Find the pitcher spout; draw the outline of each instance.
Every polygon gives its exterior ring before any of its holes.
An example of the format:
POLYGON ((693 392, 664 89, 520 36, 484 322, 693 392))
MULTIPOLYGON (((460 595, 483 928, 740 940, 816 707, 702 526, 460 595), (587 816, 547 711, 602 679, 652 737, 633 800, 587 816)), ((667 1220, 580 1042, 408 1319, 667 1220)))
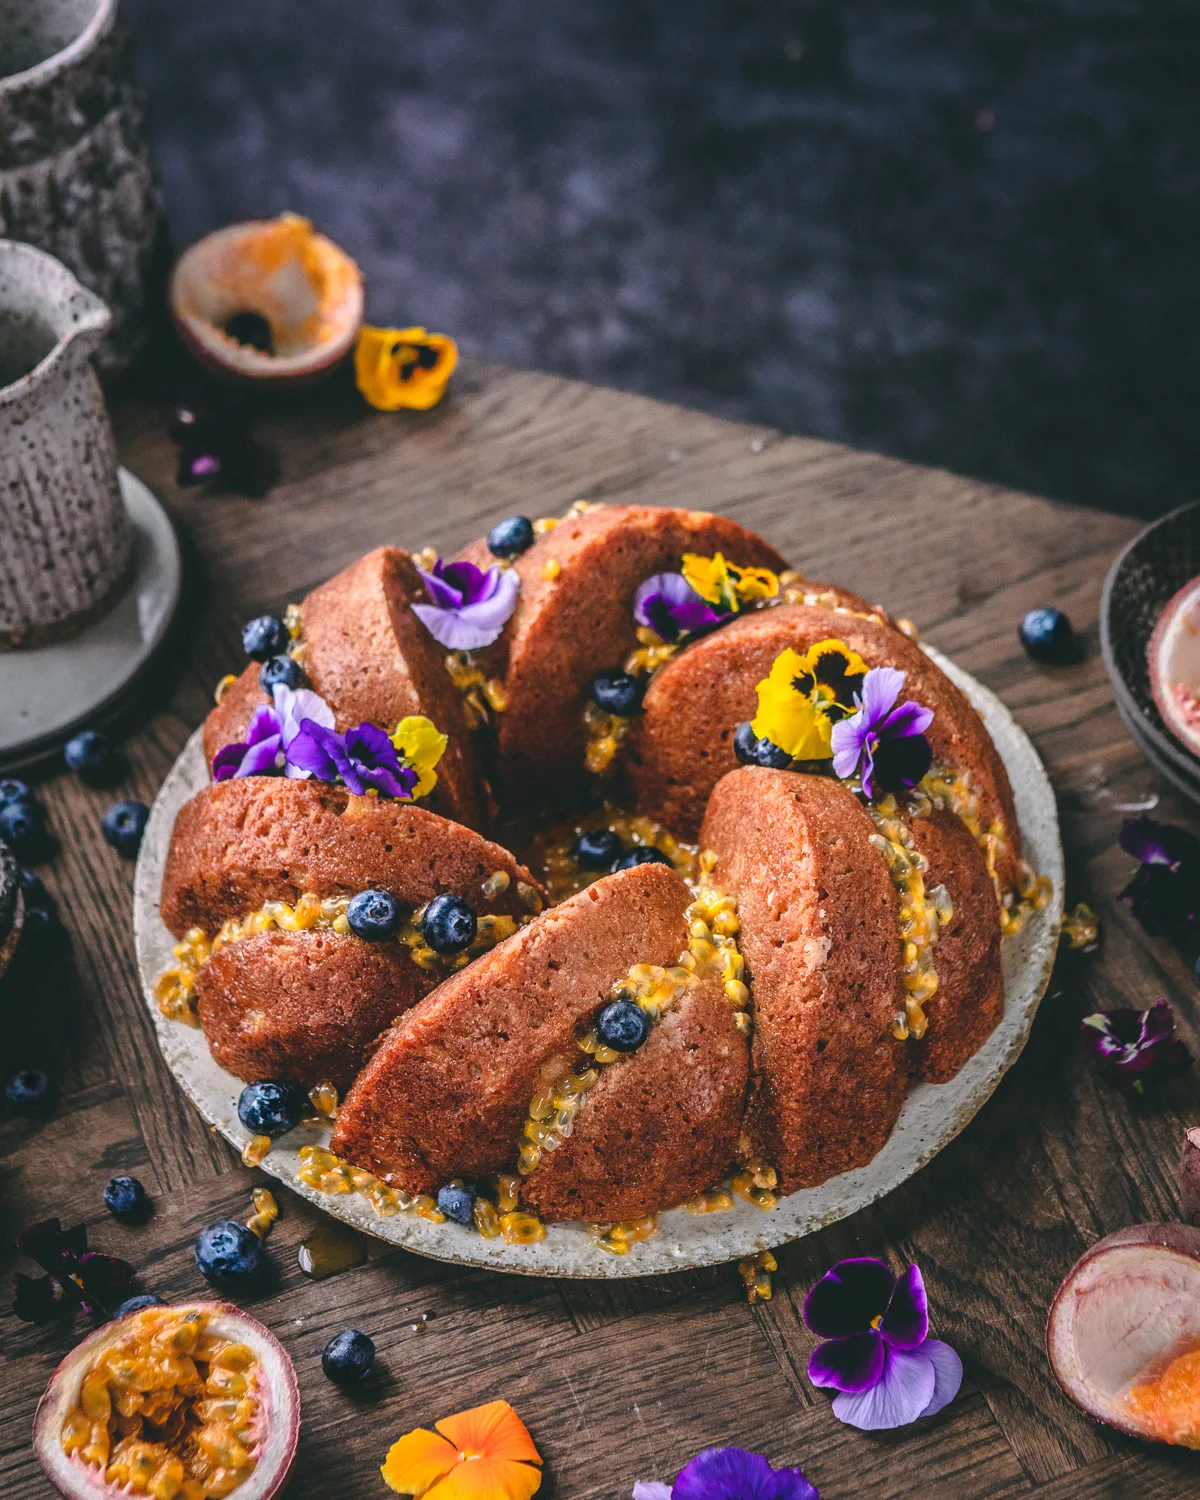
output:
POLYGON ((0 362, 0 401, 27 377, 37 383, 41 375, 60 363, 76 366, 96 348, 112 325, 112 314, 104 301, 84 286, 55 258, 27 244, 0 239, 0 362))

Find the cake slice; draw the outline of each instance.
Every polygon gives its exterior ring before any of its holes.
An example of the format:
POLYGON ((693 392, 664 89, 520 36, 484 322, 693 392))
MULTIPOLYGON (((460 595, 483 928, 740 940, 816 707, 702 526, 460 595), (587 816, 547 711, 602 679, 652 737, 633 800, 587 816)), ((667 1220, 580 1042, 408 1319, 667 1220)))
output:
POLYGON ((721 777, 739 766, 732 746, 735 729, 757 713, 756 684, 767 676, 776 657, 789 646, 802 653, 819 641, 836 637, 855 650, 870 667, 892 666, 907 673, 902 695, 935 711, 928 735, 936 764, 965 776, 977 800, 981 833, 998 823, 1003 827, 1003 845, 997 850, 996 869, 1003 890, 1016 888, 1021 834, 1006 771, 978 715, 964 695, 916 645, 881 620, 838 613, 822 607, 786 604, 745 616, 689 646, 654 674, 630 733, 626 763, 635 791, 638 811, 666 825, 679 837, 694 838, 704 817, 706 802, 721 777))
POLYGON ((393 1185, 414 1192, 433 1192, 454 1177, 479 1178, 513 1168, 531 1101, 547 1062, 578 1056, 578 1042, 607 1000, 612 986, 635 964, 673 965, 687 941, 684 912, 692 898, 682 879, 666 866, 650 863, 607 877, 541 915, 468 968, 451 977, 404 1016, 375 1052, 342 1104, 330 1145, 335 1152, 393 1185))
MULTIPOLYGON (((765 540, 728 518, 690 510, 614 505, 567 517, 539 537, 513 564, 522 582, 517 608, 496 644, 478 655, 489 673, 503 681, 508 706, 497 717, 498 784, 504 792, 550 780, 579 780, 582 774, 586 735, 582 716, 592 678, 600 669, 619 667, 638 644, 632 604, 639 585, 655 573, 680 570, 684 552, 710 556, 718 552, 737 565, 783 570, 787 564, 765 540)), ((495 562, 481 540, 462 554, 481 568, 495 562)))
POLYGON ((759 768, 741 768, 721 778, 713 792, 701 835, 701 847, 716 853, 713 883, 737 899, 741 950, 753 1002, 752 1080, 744 1127, 743 1158, 775 1166, 783 1192, 814 1185, 871 1160, 885 1143, 899 1115, 907 1089, 908 1059, 892 1028, 905 1011, 897 899, 884 857, 871 841, 875 825, 850 792, 833 780, 759 768))
MULTIPOLYGON (((403 717, 424 714, 450 739, 437 768, 438 782, 427 802, 433 810, 472 827, 479 827, 481 816, 476 785, 474 751, 458 694, 445 668, 445 652, 425 630, 410 605, 427 597, 410 555, 395 547, 378 548, 311 592, 303 603, 302 634, 292 652, 304 667, 309 685, 331 705, 339 733, 366 721, 392 732, 403 717)), ((208 765, 223 746, 241 740, 255 708, 269 701, 259 686, 260 665, 253 661, 225 692, 204 723, 204 748, 208 765)))

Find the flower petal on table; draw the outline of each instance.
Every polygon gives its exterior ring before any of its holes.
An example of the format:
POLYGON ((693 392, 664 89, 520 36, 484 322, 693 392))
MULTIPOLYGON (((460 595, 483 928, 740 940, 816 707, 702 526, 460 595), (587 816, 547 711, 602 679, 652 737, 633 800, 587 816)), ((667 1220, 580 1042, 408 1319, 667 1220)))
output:
POLYGON ((906 1425, 922 1416, 935 1397, 936 1375, 933 1361, 921 1352, 889 1350, 883 1376, 871 1389, 856 1393, 843 1392, 832 1403, 833 1413, 844 1423, 862 1430, 884 1430, 906 1425))
POLYGON ((810 1355, 808 1370, 809 1377, 815 1385, 834 1388, 840 1391, 860 1392, 874 1385, 885 1372, 887 1352, 885 1342, 881 1334, 872 1329, 821 1343, 810 1355))
POLYGON ((868 1329, 873 1318, 885 1313, 897 1280, 887 1265, 875 1258, 847 1258, 837 1263, 810 1290, 804 1305, 804 1320, 811 1331, 823 1338, 838 1338, 868 1329))
POLYGON ((888 1344, 895 1348, 906 1350, 916 1349, 928 1336, 928 1300, 919 1266, 912 1264, 898 1279, 880 1329, 888 1344))
POLYGON ((924 1417, 936 1414, 952 1401, 960 1389, 963 1375, 961 1359, 950 1346, 936 1339, 927 1338, 917 1352, 931 1360, 935 1375, 935 1386, 933 1396, 920 1415, 924 1417))

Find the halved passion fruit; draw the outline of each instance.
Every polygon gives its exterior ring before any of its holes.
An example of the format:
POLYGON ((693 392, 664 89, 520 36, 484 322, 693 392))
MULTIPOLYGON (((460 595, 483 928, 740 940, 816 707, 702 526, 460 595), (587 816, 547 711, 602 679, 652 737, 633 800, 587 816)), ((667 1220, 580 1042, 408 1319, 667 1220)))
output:
POLYGON ((1047 1328, 1047 1348, 1054 1375, 1067 1395, 1092 1416, 1133 1436, 1200 1449, 1200 1230, 1183 1224, 1142 1224, 1112 1234, 1091 1247, 1069 1272, 1051 1305, 1047 1328))
POLYGON ((294 1456, 299 1432, 299 1395, 291 1360, 274 1336, 256 1320, 228 1303, 198 1302, 143 1309, 98 1328, 60 1363, 38 1407, 34 1427, 34 1446, 47 1476, 70 1500, 112 1500, 115 1496, 146 1495, 158 1500, 268 1500, 283 1488, 294 1456))
POLYGON ((363 279, 354 261, 301 217, 285 213, 276 219, 235 224, 210 234, 183 252, 172 273, 168 299, 174 321, 190 351, 213 373, 270 385, 300 384, 331 370, 354 345, 363 315, 363 279))

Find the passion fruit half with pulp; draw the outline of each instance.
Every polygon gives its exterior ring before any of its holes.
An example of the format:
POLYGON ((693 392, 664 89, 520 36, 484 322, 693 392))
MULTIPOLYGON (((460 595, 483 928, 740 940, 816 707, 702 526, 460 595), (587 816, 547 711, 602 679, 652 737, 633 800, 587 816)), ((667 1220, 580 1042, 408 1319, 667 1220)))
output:
POLYGON ((107 1500, 134 1495, 176 1495, 187 1500, 269 1500, 282 1489, 294 1458, 299 1432, 299 1398, 295 1373, 286 1351, 263 1325, 234 1306, 214 1301, 145 1308, 103 1325, 82 1342, 60 1363, 36 1411, 33 1446, 49 1479, 69 1500, 107 1500))
POLYGON ((285 213, 276 219, 241 223, 218 230, 192 245, 177 261, 170 281, 169 304, 174 321, 188 349, 214 374, 264 385, 291 385, 309 382, 332 370, 354 346, 363 316, 363 277, 354 261, 302 217, 285 213))

